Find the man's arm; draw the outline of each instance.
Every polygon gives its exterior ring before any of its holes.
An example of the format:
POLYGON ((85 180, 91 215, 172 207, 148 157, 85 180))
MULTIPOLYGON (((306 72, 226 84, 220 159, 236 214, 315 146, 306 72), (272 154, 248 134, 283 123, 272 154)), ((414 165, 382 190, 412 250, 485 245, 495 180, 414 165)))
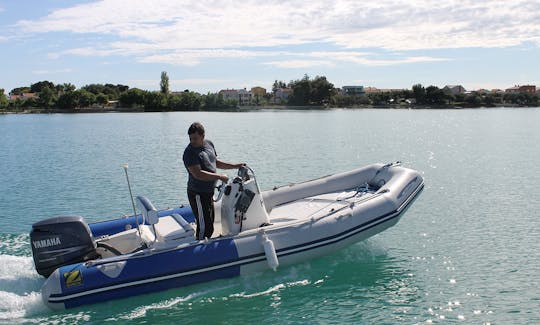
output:
POLYGON ((217 159, 216 162, 216 167, 222 169, 237 169, 245 165, 245 163, 233 164, 221 161, 222 160, 217 159))
POLYGON ((204 181, 209 181, 220 180, 224 182, 228 182, 228 176, 224 174, 221 174, 209 172, 201 169, 199 165, 194 165, 187 167, 188 170, 193 177, 199 180, 204 181))

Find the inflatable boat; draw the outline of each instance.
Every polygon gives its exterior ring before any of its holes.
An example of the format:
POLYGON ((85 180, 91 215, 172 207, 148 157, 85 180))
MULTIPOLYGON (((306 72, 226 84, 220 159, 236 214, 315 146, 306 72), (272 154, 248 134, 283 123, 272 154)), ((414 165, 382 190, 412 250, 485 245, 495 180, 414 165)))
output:
POLYGON ((261 191, 252 170, 246 166, 238 170, 238 176, 228 183, 222 185, 215 205, 216 215, 214 237, 196 241, 194 218, 191 208, 187 206, 158 211, 147 198, 140 196, 135 199, 139 212, 134 216, 87 224, 81 216, 60 216, 40 221, 32 225, 30 237, 36 271, 47 278, 42 288, 42 299, 47 306, 55 310, 69 308, 204 282, 222 278, 234 277, 296 263, 328 254, 374 235, 396 224, 425 186, 419 172, 394 164, 374 164, 350 171, 303 182, 261 191))

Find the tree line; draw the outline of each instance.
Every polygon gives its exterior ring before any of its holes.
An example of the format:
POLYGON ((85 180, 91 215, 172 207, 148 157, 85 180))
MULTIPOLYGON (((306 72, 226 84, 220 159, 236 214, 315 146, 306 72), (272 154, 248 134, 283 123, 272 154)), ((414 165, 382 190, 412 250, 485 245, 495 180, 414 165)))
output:
MULTIPOLYGON (((150 111, 218 110, 236 109, 240 103, 235 99, 226 99, 219 93, 201 94, 187 90, 175 93, 169 92, 169 79, 166 72, 161 72, 160 91, 149 91, 118 84, 90 84, 77 89, 72 83, 56 84, 49 81, 41 81, 26 87, 14 88, 9 94, 20 95, 27 93, 36 93, 37 97, 21 98, 8 102, 3 89, 0 89, 0 108, 14 111, 34 108, 43 109, 75 110, 80 108, 97 107, 116 105, 123 108, 150 111)), ((410 89, 370 93, 359 95, 345 95, 323 76, 312 78, 306 75, 301 78, 287 83, 276 80, 272 87, 272 91, 261 98, 257 96, 250 104, 256 106, 269 106, 275 103, 275 96, 279 89, 287 88, 291 90, 289 97, 279 104, 298 106, 334 107, 437 107, 490 107, 500 105, 539 106, 539 98, 537 94, 515 93, 483 93, 473 92, 465 94, 453 94, 435 86, 425 87, 417 83, 410 89)))
POLYGON ((485 93, 475 92, 455 94, 433 85, 426 87, 420 84, 413 85, 411 89, 373 92, 360 95, 347 95, 338 90, 323 76, 318 76, 313 79, 306 75, 301 79, 287 83, 276 80, 273 85, 273 94, 280 88, 291 88, 293 91, 287 102, 290 105, 311 105, 335 107, 399 107, 403 106, 412 107, 432 107, 436 108, 459 107, 493 107, 499 105, 540 106, 538 94, 521 93, 489 92, 485 93))

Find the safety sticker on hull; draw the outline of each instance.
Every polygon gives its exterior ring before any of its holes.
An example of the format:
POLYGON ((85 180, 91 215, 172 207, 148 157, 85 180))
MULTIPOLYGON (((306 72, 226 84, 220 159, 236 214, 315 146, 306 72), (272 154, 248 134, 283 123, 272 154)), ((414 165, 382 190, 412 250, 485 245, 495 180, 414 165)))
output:
POLYGON ((66 287, 71 287, 81 285, 83 281, 82 276, 80 270, 77 270, 73 271, 67 272, 63 274, 65 282, 66 287))

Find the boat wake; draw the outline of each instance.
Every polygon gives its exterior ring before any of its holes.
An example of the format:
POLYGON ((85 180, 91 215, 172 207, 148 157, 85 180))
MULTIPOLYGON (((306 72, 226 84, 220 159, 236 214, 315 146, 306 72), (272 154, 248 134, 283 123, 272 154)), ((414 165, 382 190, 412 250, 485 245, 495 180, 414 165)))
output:
POLYGON ((11 322, 18 319, 49 312, 48 308, 42 302, 40 290, 43 283, 44 279, 35 272, 33 262, 31 257, 6 255, 2 254, 0 257, 0 322, 8 320, 11 322))
POLYGON ((148 313, 154 311, 175 309, 175 307, 196 299, 202 297, 206 296, 216 291, 219 291, 231 288, 233 286, 229 285, 230 286, 219 287, 206 290, 203 290, 189 294, 185 296, 171 298, 160 302, 153 303, 147 306, 142 306, 138 307, 131 311, 123 314, 117 315, 112 318, 106 319, 106 321, 128 320, 131 321, 137 319, 146 317, 148 313))

